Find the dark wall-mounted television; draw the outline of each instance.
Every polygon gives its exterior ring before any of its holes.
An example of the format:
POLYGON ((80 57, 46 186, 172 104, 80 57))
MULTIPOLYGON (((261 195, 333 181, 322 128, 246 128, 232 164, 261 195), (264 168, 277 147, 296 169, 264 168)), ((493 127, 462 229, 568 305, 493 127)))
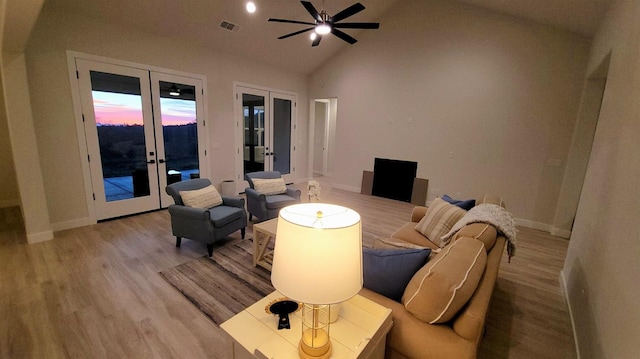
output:
POLYGON ((397 160, 379 158, 375 158, 372 189, 372 195, 408 202, 411 202, 413 185, 417 172, 417 162, 397 160))

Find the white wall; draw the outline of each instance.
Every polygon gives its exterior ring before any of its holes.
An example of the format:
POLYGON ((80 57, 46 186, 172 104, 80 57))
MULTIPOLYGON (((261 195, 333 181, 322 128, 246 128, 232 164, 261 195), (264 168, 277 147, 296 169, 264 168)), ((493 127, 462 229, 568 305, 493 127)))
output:
MULTIPOLYGON (((16 206, 20 204, 17 182, 12 153, 4 98, 4 92, 1 85, 0 86, 0 175, 0 202, 0 207, 16 206)), ((4 79, 0 78, 0 84, 1 84, 4 79)))
POLYGON ((566 159, 577 113, 587 60, 589 41, 581 36, 517 18, 449 1, 407 1, 398 3, 394 10, 381 19, 381 30, 362 32, 356 36, 360 41, 313 74, 310 89, 311 98, 337 97, 340 104, 337 116, 336 162, 334 168, 334 185, 355 189, 359 187, 363 170, 373 170, 374 157, 418 161, 418 177, 429 179, 430 190, 468 198, 490 193, 501 195, 514 215, 544 229, 552 224, 564 168, 547 166, 548 159, 566 159))
POLYGON ((82 189, 84 185, 67 67, 66 50, 70 50, 175 70, 207 75, 208 133, 210 137, 208 152, 213 182, 233 177, 235 170, 234 154, 233 81, 274 88, 298 93, 298 134, 296 165, 297 173, 304 178, 307 172, 307 130, 308 114, 307 77, 300 75, 295 75, 260 64, 260 58, 250 59, 217 52, 215 47, 205 48, 179 40, 143 33, 134 29, 106 23, 71 13, 62 13, 49 8, 46 3, 30 40, 27 52, 28 76, 38 148, 42 157, 40 163, 51 221, 57 229, 82 222, 88 215, 85 196, 82 189))
POLYGON ((636 338, 640 332, 640 308, 637 303, 640 296, 638 281, 640 277, 640 234, 638 184, 640 176, 640 143, 637 138, 640 131, 640 21, 640 2, 633 0, 620 0, 613 3, 604 22, 594 38, 588 65, 588 74, 592 74, 610 53, 611 57, 605 91, 586 175, 563 272, 581 358, 636 358, 640 352, 640 342, 636 338))

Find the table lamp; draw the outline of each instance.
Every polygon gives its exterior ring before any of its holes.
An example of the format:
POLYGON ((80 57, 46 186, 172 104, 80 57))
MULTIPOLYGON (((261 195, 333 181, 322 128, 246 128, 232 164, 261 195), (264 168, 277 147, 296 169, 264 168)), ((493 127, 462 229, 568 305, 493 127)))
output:
POLYGON ((302 314, 302 337, 299 344, 298 351, 301 358, 306 359, 329 358, 332 351, 329 329, 330 315, 330 305, 345 301, 358 293, 362 287, 363 282, 362 265, 362 234, 359 214, 348 208, 335 205, 319 203, 305 203, 286 207, 280 210, 277 229, 271 278, 272 283, 279 292, 296 301, 304 303, 302 314))

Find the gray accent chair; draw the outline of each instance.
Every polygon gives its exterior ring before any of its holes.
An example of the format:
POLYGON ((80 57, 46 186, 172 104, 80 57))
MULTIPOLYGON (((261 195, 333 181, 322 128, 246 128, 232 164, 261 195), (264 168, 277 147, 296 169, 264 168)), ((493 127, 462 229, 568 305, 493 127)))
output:
POLYGON ((276 171, 260 171, 245 174, 245 178, 248 182, 250 187, 245 188, 245 193, 247 200, 247 209, 249 213, 249 221, 254 215, 258 218, 260 222, 268 220, 277 217, 281 208, 300 202, 301 191, 287 185, 287 192, 282 194, 270 195, 265 195, 260 193, 254 189, 254 184, 252 180, 255 178, 266 179, 272 179, 282 177, 280 172, 276 171))
POLYGON ((240 237, 245 238, 247 221, 243 198, 238 198, 222 196, 223 204, 209 209, 196 208, 185 206, 179 192, 201 189, 210 185, 210 179, 200 178, 174 183, 166 187, 166 192, 173 197, 175 204, 168 207, 171 218, 172 233, 176 238, 176 247, 180 247, 182 237, 206 243, 209 257, 213 255, 213 243, 238 230, 242 231, 240 237))

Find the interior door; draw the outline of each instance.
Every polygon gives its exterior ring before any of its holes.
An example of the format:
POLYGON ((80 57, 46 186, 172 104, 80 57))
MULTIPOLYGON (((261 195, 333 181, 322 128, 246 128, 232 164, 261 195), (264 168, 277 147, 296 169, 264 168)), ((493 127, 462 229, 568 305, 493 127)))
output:
POLYGON ((237 188, 239 192, 243 191, 248 185, 244 178, 245 174, 258 171, 268 171, 275 170, 282 173, 285 182, 292 183, 294 179, 293 161, 295 148, 292 141, 295 131, 295 111, 296 99, 295 95, 285 94, 241 86, 236 86, 236 93, 237 104, 236 109, 238 136, 242 145, 238 150, 238 163, 237 188))
POLYGON ((159 199, 156 153, 148 71, 92 61, 77 59, 76 61, 87 144, 93 191, 97 219, 106 219, 149 210, 158 207, 159 199))
POLYGON ((151 72, 151 79, 155 125, 155 141, 157 148, 157 165, 161 207, 168 207, 174 200, 163 190, 169 184, 193 178, 207 177, 205 159, 206 151, 204 111, 203 109, 204 95, 202 80, 198 79, 155 72, 151 72))

